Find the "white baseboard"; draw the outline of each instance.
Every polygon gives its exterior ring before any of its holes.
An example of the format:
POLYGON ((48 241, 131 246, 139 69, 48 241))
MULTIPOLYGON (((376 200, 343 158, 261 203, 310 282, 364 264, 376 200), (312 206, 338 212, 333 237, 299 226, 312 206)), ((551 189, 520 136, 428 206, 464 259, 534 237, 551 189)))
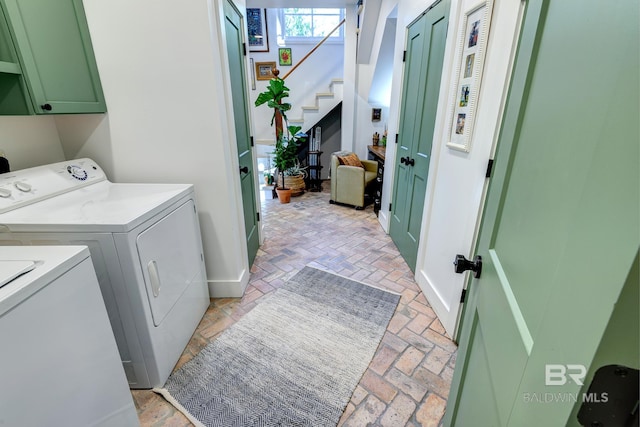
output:
POLYGON ((233 280, 208 280, 208 286, 211 299, 212 298, 240 298, 243 296, 249 281, 249 274, 247 270, 244 269, 239 279, 233 280))

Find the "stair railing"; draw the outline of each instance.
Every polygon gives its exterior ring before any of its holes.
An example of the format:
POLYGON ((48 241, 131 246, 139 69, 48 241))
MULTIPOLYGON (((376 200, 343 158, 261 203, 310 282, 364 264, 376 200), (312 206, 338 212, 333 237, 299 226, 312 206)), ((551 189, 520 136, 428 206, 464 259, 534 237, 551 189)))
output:
POLYGON ((330 32, 312 49, 293 67, 281 78, 284 80, 295 70, 309 57, 336 31, 345 23, 346 19, 342 19, 340 23, 330 32))
MULTIPOLYGON (((340 21, 340 23, 309 51, 303 58, 284 75, 281 79, 284 80, 318 49, 326 40, 346 22, 346 17, 340 21)), ((283 130, 282 116, 277 109, 275 112, 275 119, 276 135, 282 134, 283 130)), ((272 68, 272 73, 277 79, 280 71, 276 68, 272 68)))

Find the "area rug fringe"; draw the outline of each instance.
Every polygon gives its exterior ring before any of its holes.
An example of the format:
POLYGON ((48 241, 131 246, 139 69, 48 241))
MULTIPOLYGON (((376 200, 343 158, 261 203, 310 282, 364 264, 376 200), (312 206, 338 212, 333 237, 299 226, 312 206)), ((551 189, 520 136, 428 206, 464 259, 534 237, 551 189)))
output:
POLYGON ((167 389, 163 388, 153 388, 152 391, 162 396, 166 401, 172 405, 179 411, 196 427, 207 427, 198 420, 185 408, 171 395, 167 389))

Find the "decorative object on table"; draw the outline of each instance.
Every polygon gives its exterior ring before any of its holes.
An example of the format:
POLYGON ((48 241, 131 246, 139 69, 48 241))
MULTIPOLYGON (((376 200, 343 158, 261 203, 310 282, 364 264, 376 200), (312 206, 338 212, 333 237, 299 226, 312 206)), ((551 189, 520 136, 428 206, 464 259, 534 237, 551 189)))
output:
POLYGON ((154 389, 180 410, 196 425, 294 425, 327 426, 337 424, 357 385, 372 359, 400 299, 398 295, 311 267, 305 267, 268 298, 261 302, 192 359, 171 375, 163 389, 154 389))
POLYGON ((376 122, 381 120, 381 115, 382 109, 380 108, 372 108, 372 121, 376 122))
POLYGON ((386 147, 387 140, 387 136, 388 132, 386 128, 385 129, 383 133, 382 138, 380 142, 380 146, 381 145, 384 147, 386 147))
POLYGON ((267 13, 266 9, 254 8, 246 8, 249 48, 249 52, 269 52, 268 33, 266 14, 267 13))
POLYGON ((282 66, 291 66, 292 64, 292 49, 290 48, 279 48, 279 65, 282 66))
POLYGON ((270 80, 274 78, 273 70, 276 68, 276 62, 255 62, 255 71, 257 80, 270 80))
POLYGON ((379 140, 380 136, 379 133, 375 132, 373 135, 372 140, 373 145, 375 146, 379 145, 379 140))
POLYGON ((486 0, 464 12, 464 22, 457 37, 458 45, 456 52, 456 63, 454 67, 456 74, 452 86, 447 119, 449 135, 447 145, 450 148, 461 151, 469 152, 473 131, 478 98, 483 71, 486 46, 489 34, 490 18, 494 0, 486 0))
POLYGON ((288 203, 292 194, 290 188, 288 188, 289 182, 295 184, 297 190, 294 195, 300 195, 304 190, 304 175, 295 174, 300 171, 297 155, 298 145, 306 140, 307 135, 301 132, 301 126, 286 126, 286 136, 282 127, 282 120, 287 121, 286 112, 291 109, 291 103, 282 102, 289 94, 289 88, 285 86, 284 81, 278 77, 279 72, 277 68, 265 91, 259 94, 255 102, 255 107, 265 104, 274 111, 271 121, 271 126, 276 125, 276 140, 274 153, 274 163, 279 173, 276 192, 281 203, 288 203), (302 192, 299 192, 300 180, 302 184, 302 192), (292 177, 287 181, 286 176, 292 177))

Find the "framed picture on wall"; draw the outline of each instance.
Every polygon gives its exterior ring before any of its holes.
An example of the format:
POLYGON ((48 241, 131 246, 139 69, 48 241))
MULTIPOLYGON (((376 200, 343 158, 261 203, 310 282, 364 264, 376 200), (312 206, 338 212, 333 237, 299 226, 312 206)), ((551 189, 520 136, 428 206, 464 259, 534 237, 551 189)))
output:
POLYGON ((448 130, 447 147, 460 151, 469 152, 472 138, 480 86, 482 79, 484 59, 490 24, 493 0, 484 0, 467 10, 463 16, 459 33, 457 37, 456 64, 454 68, 456 74, 452 84, 448 114, 448 130))
POLYGON ((276 68, 276 62, 255 62, 255 72, 257 80, 271 80, 274 76, 272 70, 276 68))
POLYGON ((247 20, 249 52, 269 52, 268 31, 266 17, 266 9, 256 8, 246 8, 247 20))
POLYGON ((279 65, 282 66, 291 66, 292 64, 292 49, 290 48, 279 48, 279 65))

